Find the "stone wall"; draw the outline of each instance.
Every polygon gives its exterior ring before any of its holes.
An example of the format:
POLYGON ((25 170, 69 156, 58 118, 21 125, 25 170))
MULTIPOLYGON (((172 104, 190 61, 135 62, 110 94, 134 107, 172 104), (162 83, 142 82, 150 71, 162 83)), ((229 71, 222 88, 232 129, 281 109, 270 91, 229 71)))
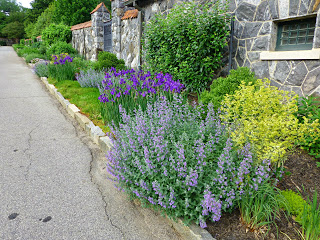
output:
POLYGON ((140 29, 140 23, 139 18, 131 18, 133 19, 128 19, 122 20, 121 25, 121 53, 120 58, 124 59, 125 61, 126 66, 133 68, 138 68, 138 67, 140 63, 140 43, 139 39, 140 29))
POLYGON ((92 27, 87 27, 89 28, 84 28, 72 31, 72 45, 79 53, 79 54, 83 56, 87 59, 93 59, 95 56, 96 49, 93 47, 93 40, 92 27))
POLYGON ((72 33, 72 45, 81 55, 85 56, 86 59, 96 61, 99 51, 103 51, 104 47, 104 33, 103 26, 105 21, 110 21, 110 14, 106 8, 103 4, 99 4, 96 9, 91 12, 91 21, 75 25, 71 27, 72 33))
MULTIPOLYGON (((315 0, 232 0, 230 5, 231 11, 235 12, 234 35, 233 45, 234 47, 234 58, 232 64, 232 68, 246 66, 252 69, 258 78, 270 78, 272 85, 276 86, 283 90, 294 91, 302 96, 314 94, 320 94, 320 60, 293 60, 289 59, 276 61, 272 60, 260 60, 260 55, 263 51, 275 51, 277 32, 277 22, 282 19, 294 18, 312 14, 312 8, 315 0)), ((314 49, 320 47, 320 36, 319 15, 317 15, 317 26, 313 45, 314 49)), ((292 54, 295 54, 293 50, 292 54)))
POLYGON ((11 46, 13 44, 18 43, 18 39, 12 39, 4 38, 0 38, 0 41, 6 42, 6 43, 7 46, 11 46))

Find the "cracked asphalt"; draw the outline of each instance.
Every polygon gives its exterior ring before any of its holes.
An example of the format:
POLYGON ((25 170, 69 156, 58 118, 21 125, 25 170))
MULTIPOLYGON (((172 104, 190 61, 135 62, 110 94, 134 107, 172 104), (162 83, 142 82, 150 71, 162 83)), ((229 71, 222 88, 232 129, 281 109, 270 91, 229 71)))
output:
POLYGON ((79 126, 50 94, 22 60, 18 57, 11 47, 0 47, 0 240, 19 239, 27 240, 56 239, 88 239, 92 240, 125 239, 151 240, 156 239, 182 239, 169 222, 158 214, 149 209, 144 209, 127 199, 125 194, 115 189, 112 182, 107 180, 107 174, 105 168, 107 160, 102 152, 86 135, 79 126))

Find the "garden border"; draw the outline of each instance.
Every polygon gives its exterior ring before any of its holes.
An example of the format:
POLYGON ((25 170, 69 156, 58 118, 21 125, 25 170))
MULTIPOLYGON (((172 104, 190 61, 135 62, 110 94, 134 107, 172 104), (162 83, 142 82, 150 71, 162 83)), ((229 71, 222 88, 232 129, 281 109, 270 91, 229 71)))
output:
MULTIPOLYGON (((94 143, 98 145, 102 152, 107 153, 113 146, 110 138, 104 133, 100 127, 94 125, 92 121, 89 118, 82 114, 80 112, 76 105, 72 104, 66 99, 63 96, 54 86, 47 81, 47 77, 41 77, 40 79, 45 85, 48 90, 60 103, 67 112, 73 118, 79 123, 81 127, 93 141, 94 143)), ((207 230, 200 228, 197 224, 193 223, 188 226, 184 225, 181 219, 175 221, 167 217, 166 218, 177 232, 187 240, 217 240, 213 238, 207 230)), ((28 66, 32 68, 35 64, 28 64, 28 66)))

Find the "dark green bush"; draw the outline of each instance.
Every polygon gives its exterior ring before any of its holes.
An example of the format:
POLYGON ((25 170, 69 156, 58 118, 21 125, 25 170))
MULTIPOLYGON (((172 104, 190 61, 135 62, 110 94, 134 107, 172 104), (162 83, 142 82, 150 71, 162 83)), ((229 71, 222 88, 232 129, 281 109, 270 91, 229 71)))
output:
POLYGON ((44 29, 41 35, 43 41, 50 45, 56 42, 70 42, 72 35, 70 27, 66 25, 62 24, 50 24, 49 26, 44 29))
POLYGON ((221 102, 226 94, 233 94, 238 88, 241 82, 245 82, 247 84, 250 82, 255 83, 257 79, 256 78, 253 72, 251 72, 249 68, 245 67, 241 67, 235 70, 231 70, 229 75, 225 78, 221 77, 213 81, 213 82, 210 87, 210 91, 203 91, 200 96, 200 100, 203 104, 207 105, 209 102, 213 103, 213 104, 215 108, 216 109, 220 107, 221 102))
POLYGON ((116 55, 112 53, 108 52, 100 52, 98 55, 98 61, 94 63, 94 69, 97 70, 109 69, 112 67, 116 68, 117 70, 121 70, 125 69, 125 63, 123 59, 117 59, 116 55))
POLYGON ((58 55, 62 53, 74 54, 78 52, 73 48, 72 48, 71 44, 69 44, 65 42, 57 42, 53 44, 47 50, 47 55, 50 59, 51 55, 58 55))
POLYGON ((223 49, 227 44, 227 38, 229 35, 229 23, 230 17, 226 13, 228 5, 217 1, 213 5, 194 3, 186 3, 179 5, 172 9, 168 15, 162 14, 157 15, 145 26, 144 39, 145 60, 149 69, 153 72, 167 72, 173 75, 174 79, 179 79, 189 90, 196 91, 206 88, 208 83, 212 80, 212 73, 222 65, 223 49))
POLYGON ((20 45, 25 45, 25 39, 20 39, 20 45))
POLYGON ((0 46, 7 46, 7 45, 6 41, 0 41, 0 46))

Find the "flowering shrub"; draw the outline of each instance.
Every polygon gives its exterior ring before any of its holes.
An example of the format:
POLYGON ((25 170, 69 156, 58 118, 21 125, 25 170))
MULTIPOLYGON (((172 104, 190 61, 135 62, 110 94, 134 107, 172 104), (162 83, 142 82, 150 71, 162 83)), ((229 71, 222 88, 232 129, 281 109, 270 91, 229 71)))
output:
POLYGON ((202 108, 191 108, 187 103, 183 103, 182 96, 176 95, 171 102, 163 96, 153 103, 148 104, 145 112, 140 108, 136 110, 134 116, 130 116, 124 109, 120 107, 123 123, 118 127, 113 126, 112 133, 113 148, 108 154, 109 163, 107 169, 112 176, 116 187, 141 200, 143 204, 147 204, 164 211, 171 217, 184 217, 186 223, 194 220, 202 227, 206 227, 206 220, 216 221, 220 219, 222 212, 234 206, 237 200, 239 200, 247 187, 253 191, 258 189, 259 185, 269 178, 270 169, 267 160, 258 166, 253 166, 253 159, 249 144, 237 151, 232 148, 233 144, 226 134, 225 126, 214 111, 212 104, 208 104, 208 112, 205 119, 201 119, 202 108))
POLYGON ((100 88, 102 87, 102 81, 103 81, 105 76, 105 72, 103 71, 95 71, 95 70, 91 68, 92 69, 86 70, 88 71, 80 70, 80 73, 76 75, 76 78, 79 83, 81 87, 85 87, 100 88))
POLYGON ((48 61, 39 61, 39 62, 35 64, 34 70, 36 74, 40 77, 47 77, 49 76, 48 69, 48 61))
POLYGON ((117 126, 120 120, 119 106, 121 105, 127 112, 131 112, 133 109, 137 109, 140 104, 142 111, 146 109, 148 101, 155 102, 158 95, 165 95, 170 100, 172 99, 173 93, 180 93, 184 87, 179 81, 173 81, 171 74, 164 74, 160 73, 151 75, 150 72, 144 73, 143 71, 135 72, 133 69, 129 70, 124 70, 117 72, 115 68, 111 68, 111 70, 106 74, 105 78, 102 82, 102 88, 100 88, 101 95, 99 99, 102 103, 102 115, 106 123, 108 122, 114 121, 117 126))
POLYGON ((75 70, 73 64, 72 65, 73 58, 68 55, 69 54, 63 53, 59 55, 52 55, 52 57, 53 61, 48 65, 49 76, 56 79, 57 81, 68 80, 73 80, 75 75, 75 70))

